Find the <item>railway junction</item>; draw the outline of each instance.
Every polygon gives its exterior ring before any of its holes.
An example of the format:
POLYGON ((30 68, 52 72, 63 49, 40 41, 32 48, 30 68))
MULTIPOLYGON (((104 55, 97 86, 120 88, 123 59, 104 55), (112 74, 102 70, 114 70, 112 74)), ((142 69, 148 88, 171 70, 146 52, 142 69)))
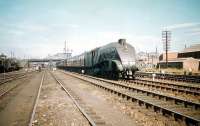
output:
POLYGON ((76 56, 60 59, 37 59, 27 60, 26 67, 17 71, 5 72, 0 74, 0 126, 87 126, 171 126, 200 126, 200 93, 199 76, 184 75, 166 74, 151 72, 140 72, 137 66, 135 48, 126 42, 126 39, 120 39, 117 41, 94 49, 76 56))
POLYGON ((52 0, 0 0, 0 126, 200 126, 200 14, 200 0, 107 0, 64 0, 60 1, 52 0))
POLYGON ((120 126, 124 125, 129 126, 167 126, 165 125, 182 126, 186 125, 198 126, 200 119, 200 88, 199 84, 186 82, 184 83, 177 81, 175 82, 171 80, 162 80, 153 81, 144 77, 138 77, 134 80, 115 80, 105 79, 77 73, 60 70, 53 70, 45 68, 40 71, 42 72, 31 70, 33 71, 25 71, 9 72, 3 77, 1 73, 0 98, 0 126, 9 126, 18 125, 23 126, 27 125, 32 126, 43 126, 56 125, 60 126, 64 125, 75 126, 81 125, 82 126, 120 126))

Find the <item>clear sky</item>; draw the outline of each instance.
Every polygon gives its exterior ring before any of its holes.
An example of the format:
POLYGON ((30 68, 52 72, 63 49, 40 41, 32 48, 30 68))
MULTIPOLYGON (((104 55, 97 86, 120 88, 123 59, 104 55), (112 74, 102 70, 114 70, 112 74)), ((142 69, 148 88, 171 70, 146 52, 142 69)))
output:
POLYGON ((0 53, 4 53, 8 54, 12 51, 19 57, 24 57, 39 58, 47 56, 49 54, 54 54, 63 51, 65 39, 68 43, 69 48, 73 50, 73 54, 75 55, 99 46, 104 45, 110 42, 116 41, 120 38, 126 38, 128 43, 132 44, 136 49, 138 51, 155 51, 156 46, 161 53, 163 49, 161 37, 161 31, 165 29, 171 30, 172 32, 171 50, 181 50, 185 44, 188 45, 200 43, 200 0, 0 0, 0 53))

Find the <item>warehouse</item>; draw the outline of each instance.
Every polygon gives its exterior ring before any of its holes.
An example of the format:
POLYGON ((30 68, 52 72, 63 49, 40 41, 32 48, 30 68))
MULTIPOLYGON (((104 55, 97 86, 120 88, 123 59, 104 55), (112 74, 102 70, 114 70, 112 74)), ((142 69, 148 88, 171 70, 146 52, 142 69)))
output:
MULTIPOLYGON (((189 47, 184 49, 183 51, 179 52, 169 52, 168 55, 168 67, 171 68, 175 68, 182 69, 182 68, 186 70, 193 71, 199 71, 200 69, 200 44, 197 44, 193 45, 189 47)), ((162 68, 166 67, 166 55, 165 53, 160 55, 159 60, 158 67, 162 68)))

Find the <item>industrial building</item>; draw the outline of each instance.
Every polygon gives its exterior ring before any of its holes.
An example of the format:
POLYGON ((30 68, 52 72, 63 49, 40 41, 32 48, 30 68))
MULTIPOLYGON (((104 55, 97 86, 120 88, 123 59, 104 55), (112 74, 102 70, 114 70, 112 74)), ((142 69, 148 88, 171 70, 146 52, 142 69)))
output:
MULTIPOLYGON (((200 44, 194 44, 196 45, 192 45, 189 47, 182 50, 184 51, 178 52, 169 52, 168 55, 168 68, 175 68, 182 69, 190 71, 199 71, 200 69, 200 44)), ((161 68, 165 68, 166 66, 166 54, 164 53, 159 56, 159 62, 157 66, 161 68)))
POLYGON ((149 69, 155 68, 157 64, 159 61, 159 54, 156 52, 148 52, 150 53, 144 52, 141 52, 137 53, 137 67, 140 69, 146 68, 144 69, 149 68, 151 68, 149 69))

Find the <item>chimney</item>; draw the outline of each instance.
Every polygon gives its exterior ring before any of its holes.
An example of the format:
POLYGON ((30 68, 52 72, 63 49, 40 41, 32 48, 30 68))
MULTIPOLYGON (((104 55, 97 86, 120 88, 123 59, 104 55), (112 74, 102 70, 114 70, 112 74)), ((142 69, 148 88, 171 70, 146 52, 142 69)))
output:
POLYGON ((120 43, 123 47, 126 43, 126 39, 119 39, 118 41, 119 45, 120 43))

